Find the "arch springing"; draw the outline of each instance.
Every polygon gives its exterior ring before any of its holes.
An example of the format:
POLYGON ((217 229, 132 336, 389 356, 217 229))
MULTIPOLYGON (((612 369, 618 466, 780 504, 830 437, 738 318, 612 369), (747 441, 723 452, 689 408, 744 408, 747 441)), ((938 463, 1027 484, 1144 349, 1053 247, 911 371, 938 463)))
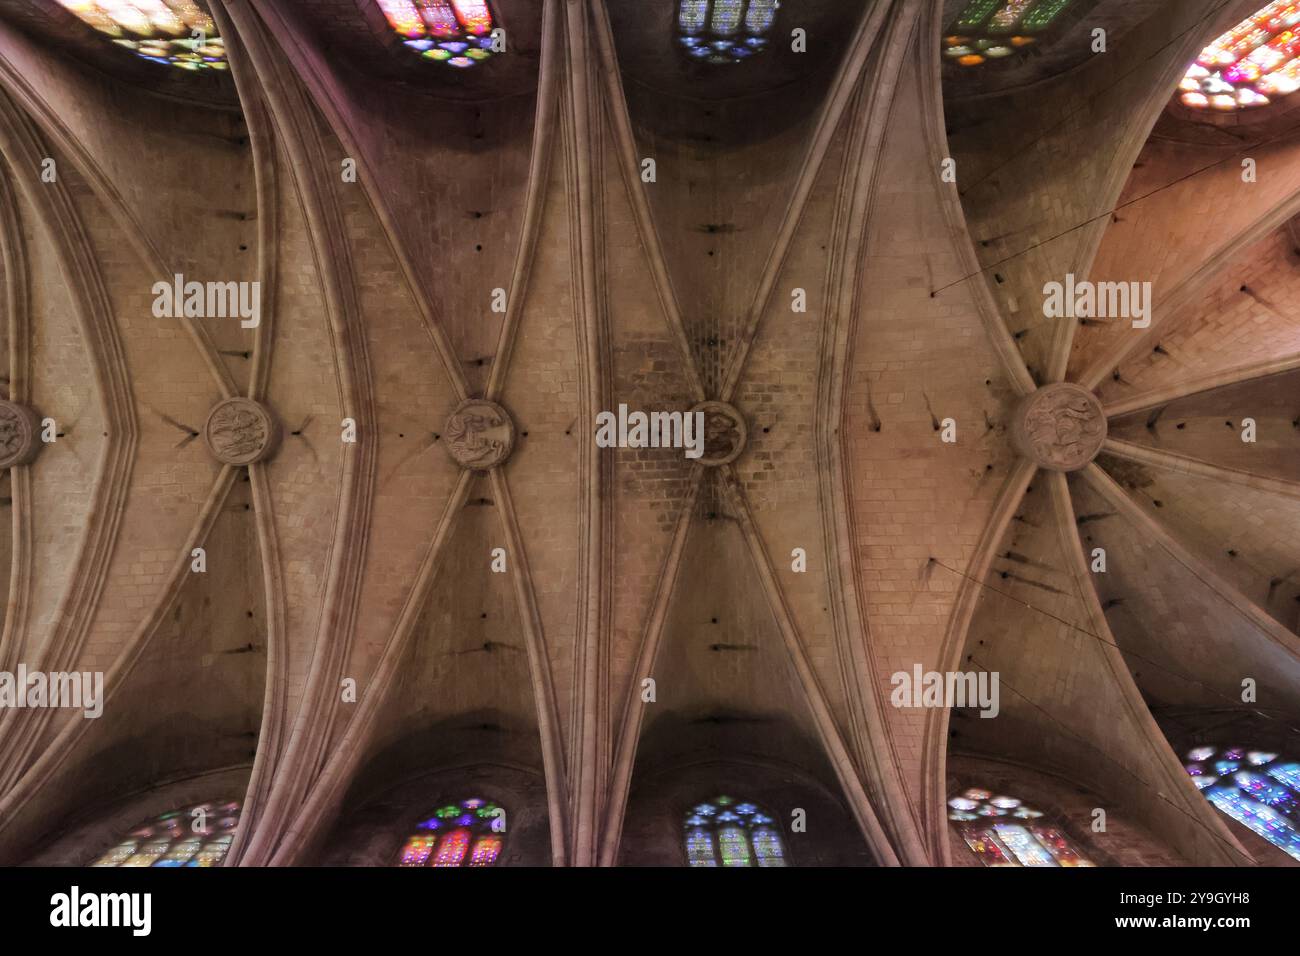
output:
POLYGON ((684 838, 688 865, 694 867, 785 867, 787 863, 784 846, 774 818, 752 803, 723 796, 695 805, 684 817, 684 838))
POLYGON ((985 866, 1064 867, 1091 867, 1095 865, 1075 848, 1058 827, 1042 822, 1043 814, 1014 797, 994 794, 987 790, 971 788, 948 800, 949 818, 956 826, 966 844, 985 866))

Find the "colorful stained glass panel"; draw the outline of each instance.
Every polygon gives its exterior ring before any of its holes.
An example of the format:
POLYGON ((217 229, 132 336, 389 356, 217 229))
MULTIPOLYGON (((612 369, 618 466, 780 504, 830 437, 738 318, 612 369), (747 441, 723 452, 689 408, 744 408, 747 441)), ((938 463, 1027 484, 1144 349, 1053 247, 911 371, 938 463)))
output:
POLYGON ((710 801, 693 806, 684 816, 687 865, 695 867, 751 867, 783 867, 788 865, 782 840, 774 819, 753 802, 720 796, 710 801))
POLYGON ((770 828, 763 827, 752 831, 751 836, 755 857, 759 867, 784 867, 786 864, 782 845, 778 834, 770 828))
POLYGON ((1294 858, 1300 861, 1300 763, 1279 761, 1276 753, 1234 747, 1218 752, 1213 747, 1200 747, 1188 752, 1187 771, 1210 802, 1229 817, 1261 836, 1294 858), (1209 775, 1210 767, 1217 771, 1217 775, 1209 775))
POLYGON ((1034 0, 1013 0, 1005 3, 994 14, 987 24, 991 32, 1011 33, 1019 24, 1029 7, 1033 4, 1034 0))
POLYGON ((488 59, 494 54, 492 33, 497 25, 487 0, 376 0, 389 25, 403 40, 404 45, 428 59, 458 68, 467 68, 488 59))
POLYGON ((421 866, 425 865, 435 846, 437 841, 436 837, 414 836, 409 838, 402 850, 399 866, 406 867, 421 866))
POLYGON ((449 832, 442 837, 431 865, 435 867, 459 867, 464 860, 468 851, 470 839, 469 829, 459 828, 449 832))
POLYGON ((91 864, 96 867, 171 867, 221 864, 233 842, 233 834, 239 823, 240 805, 236 801, 205 803, 159 815, 131 831, 130 838, 119 843, 91 864), (204 843, 216 831, 224 835, 204 843))
POLYGON ((1300 33, 1295 28, 1300 25, 1300 1, 1278 0, 1265 6, 1212 41, 1188 68, 1179 86, 1181 103, 1194 109, 1228 112, 1268 105, 1276 97, 1300 90, 1300 33))
POLYGON ((1028 828, 1036 839, 1051 855, 1059 867, 1093 867, 1092 863, 1080 855, 1059 830, 1053 827, 1035 825, 1028 828))
POLYGON ((1020 864, 1027 867, 1048 867, 1057 865, 1054 858, 1050 854, 1025 827, 1019 824, 1001 823, 995 825, 995 831, 1001 840, 1010 850, 1020 864))
POLYGON ((971 0, 960 11, 943 37, 941 51, 944 59, 962 66, 973 66, 1011 56, 1019 50, 1039 42, 1041 36, 1053 26, 1072 0, 971 0))
POLYGON ((192 71, 227 69, 224 43, 211 16, 196 0, 70 0, 59 0, 60 4, 90 26, 113 39, 114 43, 148 60, 192 71))
POLYGON ((998 837, 996 831, 991 827, 969 827, 962 830, 963 839, 985 866, 997 867, 1018 865, 1013 859, 1009 850, 998 837))
POLYGON ((1059 828, 1044 824, 1022 822, 1042 819, 1042 812, 1025 805, 1019 798, 982 789, 969 789, 949 799, 949 818, 957 827, 966 844, 985 866, 1090 867, 1094 865, 1077 850, 1059 828))
POLYGON ((460 866, 483 867, 494 865, 498 861, 504 847, 505 812, 497 803, 475 797, 438 807, 414 826, 419 832, 409 837, 400 852, 397 865, 401 867, 456 867, 460 866))
POLYGON ((476 842, 467 865, 477 867, 490 866, 496 861, 502 847, 502 840, 498 837, 480 837, 476 842))
POLYGON ((689 58, 712 64, 737 63, 755 56, 767 46, 767 32, 772 28, 780 4, 778 0, 678 0, 677 27, 679 44, 689 58))
POLYGON ((746 867, 751 865, 751 857, 749 844, 743 829, 735 826, 726 826, 718 832, 719 849, 723 867, 746 867))
POLYGON ((714 867, 718 865, 714 850, 713 838, 709 831, 701 828, 689 830, 686 842, 688 865, 695 867, 714 867))

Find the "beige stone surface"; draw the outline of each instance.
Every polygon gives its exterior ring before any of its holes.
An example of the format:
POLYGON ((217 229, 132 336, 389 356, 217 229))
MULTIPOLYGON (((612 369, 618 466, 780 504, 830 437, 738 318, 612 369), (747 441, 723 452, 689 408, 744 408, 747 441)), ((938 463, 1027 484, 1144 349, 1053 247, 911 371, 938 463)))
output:
MULTIPOLYGON (((39 0, 16 0, 0 23, 0 396, 53 419, 58 439, 0 477, 0 664, 104 671, 109 695, 99 722, 58 711, 0 713, 0 863, 82 863, 111 836, 84 809, 110 792, 113 825, 210 788, 238 791, 246 810, 228 865, 391 862, 402 837, 393 820, 481 790, 522 821, 505 862, 580 866, 683 864, 678 814, 693 801, 735 791, 785 817, 806 806, 826 824, 788 846, 798 865, 971 865, 944 806, 955 787, 986 784, 1038 803, 1104 865, 1279 864, 1278 854, 1214 812, 1185 775, 1177 750, 1218 731, 1273 741, 1300 705, 1300 313, 1295 305, 1300 174, 1283 104, 1253 127, 1201 124, 1166 108, 1185 62, 1250 2, 1099 0, 1040 52, 983 79, 938 61, 943 2, 822 0, 780 8, 818 28, 807 56, 778 44, 724 74, 678 56, 671 4, 499 0, 512 50, 462 72, 411 55, 352 0, 209 0, 230 48, 231 74, 175 78, 89 34, 64 37, 39 0), (744 419, 744 446, 725 461, 696 463, 674 448, 596 448, 595 414, 619 408, 674 412, 721 401, 744 419), (1061 385, 1102 409, 1108 445, 1061 464, 1015 438, 1017 412, 1061 385), (1046 317, 1042 288, 1065 278, 1153 282, 1153 326, 1046 317), (200 281, 261 282, 263 320, 155 318, 153 284, 178 273, 200 281), (237 398, 268 408, 283 432, 272 456, 224 465, 206 451, 202 430, 212 407, 237 398), (998 718, 955 707, 894 706, 895 675, 994 670, 1002 679, 998 718), (479 471, 448 453, 450 417, 467 403, 498 403, 514 426, 508 455, 479 471), (1111 25, 1109 53, 1079 57, 1091 15, 1111 25), (1084 832, 1096 806, 1117 824, 1103 839, 1084 832), (1257 182, 1241 181, 1242 150, 1258 161, 1257 182), (57 185, 38 179, 43 158, 57 161, 57 185)), ((1033 429, 1070 435, 1066 411, 1054 405, 1033 429)))

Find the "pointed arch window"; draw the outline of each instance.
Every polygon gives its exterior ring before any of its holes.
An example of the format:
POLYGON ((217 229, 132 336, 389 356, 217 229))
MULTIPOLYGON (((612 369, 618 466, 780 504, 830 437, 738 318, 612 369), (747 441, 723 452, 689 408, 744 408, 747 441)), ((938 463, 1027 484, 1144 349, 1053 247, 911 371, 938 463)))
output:
POLYGON ((1072 0, 971 0, 962 9, 942 39, 944 59, 967 67, 1012 56, 1020 50, 1040 42, 1043 34, 1053 27, 1072 0))
POLYGON ((504 845, 505 811, 498 804, 479 798, 472 798, 441 806, 416 826, 416 833, 410 836, 402 847, 397 865, 401 867, 481 867, 493 865, 499 858, 504 845))
POLYGON ((1278 753, 1234 747, 1222 749, 1206 746, 1191 750, 1187 755, 1186 769, 1196 785, 1215 807, 1296 859, 1300 861, 1300 763, 1280 759, 1278 753))
POLYGON ((199 0, 87 0, 59 0, 60 4, 90 26, 112 38, 113 42, 148 60, 194 71, 228 69, 224 43, 211 16, 199 0))
POLYGON ((139 825, 120 842, 92 864, 96 867, 212 867, 222 865, 231 845, 240 819, 240 803, 231 801, 205 803, 169 811, 139 825))
POLYGON ((956 826, 966 844, 986 867, 1093 867, 1093 863, 1080 853, 1059 828, 1043 821, 1043 814, 1014 797, 994 794, 987 790, 971 788, 948 800, 949 818, 956 826))
POLYGON ((1300 89, 1300 2, 1277 1, 1264 7, 1217 38, 1201 52, 1180 83, 1180 102, 1193 109, 1228 112, 1265 106, 1275 99, 1300 89))
POLYGON ((694 867, 787 867, 785 850, 775 819, 753 803, 734 799, 724 795, 695 806, 686 814, 684 822, 685 844, 688 865, 694 867))
POLYGON ((401 36, 405 45, 427 58, 458 68, 468 68, 493 56, 493 37, 496 21, 486 0, 376 0, 393 30, 401 36))
POLYGON ((679 0, 676 26, 678 42, 691 59, 714 64, 738 63, 762 52, 768 44, 768 34, 774 23, 780 0, 679 0))

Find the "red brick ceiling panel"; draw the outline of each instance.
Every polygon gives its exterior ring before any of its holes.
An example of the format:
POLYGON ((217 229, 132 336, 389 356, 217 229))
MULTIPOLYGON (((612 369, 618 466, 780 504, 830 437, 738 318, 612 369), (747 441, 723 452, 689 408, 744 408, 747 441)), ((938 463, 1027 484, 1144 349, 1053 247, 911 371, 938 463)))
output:
MULTIPOLYGON (((1108 572, 1094 576, 1108 623, 1144 695, 1153 705, 1201 708, 1242 707, 1242 679, 1254 679, 1258 688, 1257 708, 1276 714, 1300 715, 1300 696, 1296 690, 1300 676, 1300 657, 1271 639, 1238 608, 1199 579, 1194 568, 1187 567, 1162 547, 1158 535, 1150 534, 1108 503, 1077 477, 1070 482, 1077 516, 1091 516, 1080 527, 1086 549, 1105 548, 1108 572)), ((1125 493, 1138 500, 1147 489, 1125 487, 1125 493)))
POLYGON ((1144 394, 1185 387, 1195 382, 1208 382, 1237 370, 1294 356, 1300 359, 1300 252, 1290 228, 1282 228, 1261 239, 1223 269, 1212 284, 1163 330, 1151 347, 1134 354, 1114 373, 1103 380, 1098 391, 1104 403, 1128 403, 1141 399, 1144 394))
MULTIPOLYGON (((339 196, 357 281, 357 292, 368 353, 375 368, 383 370, 373 380, 379 441, 376 491, 369 517, 369 553, 362 584, 357 630, 345 673, 364 687, 394 630, 461 471, 445 450, 441 436, 459 397, 441 366, 410 291, 402 277, 385 234, 362 191, 340 187, 339 196)), ((346 720, 354 709, 344 708, 339 715, 346 720)), ((492 545, 485 541, 481 551, 486 556, 492 545)), ((337 428, 333 421, 320 423, 323 428, 337 428)), ((334 731, 340 734, 346 724, 341 720, 334 731)))
POLYGON ((819 332, 829 321, 835 291, 826 287, 826 250, 831 243, 843 157, 843 128, 829 150, 776 285, 777 290, 759 326, 737 389, 737 405, 749 417, 746 451, 735 467, 783 591, 843 733, 848 731, 840 655, 848 648, 837 648, 833 614, 829 610, 830 565, 837 557, 827 551, 823 530, 830 508, 821 491, 822 475, 812 465, 819 460, 818 439, 822 358, 825 345, 819 332), (810 293, 807 313, 792 313, 787 289, 804 288, 810 293), (807 570, 798 574, 790 571, 792 550, 798 546, 808 555, 807 570))
POLYGON ((1168 787, 1170 772, 1182 775, 1136 697, 1128 675, 1107 644, 1112 638, 1094 615, 1093 596, 1080 589, 1093 583, 1078 576, 1079 559, 1064 549, 1075 546, 1073 529, 1060 527, 1069 505, 1055 499, 1064 489, 1050 487, 1059 477, 1040 472, 1030 487, 1003 540, 980 597, 960 661, 960 670, 998 674, 999 711, 995 717, 980 717, 977 708, 955 711, 950 726, 949 747, 1044 768, 1053 768, 1072 779, 1093 781, 1108 812, 1139 820, 1191 858, 1203 862, 1218 858, 1219 848, 1205 846, 1203 835, 1188 825, 1182 801, 1199 799, 1195 793, 1180 793, 1168 787), (1153 799, 1154 793, 1164 793, 1169 799, 1153 799))
MULTIPOLYGON (((977 255, 1032 373, 1041 382, 1060 376, 1060 360, 1052 358, 1060 320, 1044 317, 1042 286, 1071 272, 1082 278, 1089 269, 1099 236, 1128 169, 1165 101, 1162 83, 1183 54, 1197 48, 1195 36, 1210 29, 1201 19, 1216 4, 1200 1, 1166 3, 1162 15, 1151 18, 1109 42, 1108 52, 1059 77, 992 97, 945 102, 950 154, 957 164, 957 182, 977 255)), ((959 96, 959 76, 945 83, 945 98, 959 96)))
MULTIPOLYGON (((203 272, 201 279, 251 280, 256 258, 256 201, 251 153, 242 117, 233 108, 196 103, 181 106, 163 97, 142 95, 129 84, 80 68, 73 53, 54 55, 0 20, 0 73, 8 74, 8 84, 23 91, 22 102, 48 138, 87 177, 94 191, 108 198, 111 212, 129 219, 125 240, 146 243, 158 262, 150 265, 162 274, 203 272)), ((234 324, 222 346, 240 350, 250 348, 252 333, 234 324)), ((161 64, 145 64, 162 74, 184 72, 161 64)))
POLYGON ((334 524, 338 513, 342 448, 340 428, 346 414, 340 397, 322 278, 297 193, 287 186, 278 192, 277 292, 267 400, 288 432, 301 431, 300 437, 289 434, 267 467, 270 484, 270 501, 281 558, 289 653, 287 672, 288 713, 293 714, 302 693, 325 594, 334 524), (312 514, 313 520, 302 521, 302 514, 312 514))
MULTIPOLYGON (((582 351, 579 344, 569 248, 571 219, 564 186, 571 171, 558 155, 551 167, 551 179, 546 191, 539 237, 540 246, 553 252, 536 262, 520 312, 518 331, 501 401, 514 417, 518 437, 507 472, 540 614, 558 700, 566 703, 560 709, 561 729, 567 733, 573 711, 566 705, 575 692, 574 653, 580 613, 579 551, 582 537, 581 442, 591 441, 591 432, 580 419, 584 408, 579 375, 582 351)), ((494 544, 484 541, 484 556, 494 544)))
MULTIPOLYGON (((1300 414, 1300 371, 1278 374, 1180 398, 1152 409, 1134 412, 1110 422, 1110 437, 1202 460, 1228 468, 1293 481, 1300 481, 1300 414), (1254 418, 1256 442, 1242 441, 1246 418, 1254 418)), ((1225 485, 1219 491, 1227 495, 1233 490, 1225 485)))
MULTIPOLYGON (((611 458, 614 532, 613 577, 610 596, 613 603, 610 651, 611 731, 618 727, 630 696, 639 699, 639 685, 633 685, 635 667, 678 523, 681 519, 693 474, 698 470, 680 449, 625 449, 604 450, 611 458)), ((615 173, 607 177, 602 198, 605 212, 604 253, 608 274, 618 278, 606 288, 613 403, 626 403, 631 410, 682 410, 696 401, 679 341, 669 326, 636 223, 624 177, 615 173)), ((611 147, 606 161, 611 172, 618 170, 619 157, 611 147)))
POLYGON ((201 431, 212 406, 223 396, 199 354, 179 326, 138 319, 150 315, 154 296, 150 288, 158 277, 124 236, 116 220, 71 168, 63 174, 81 214, 106 286, 127 365, 139 437, 122 524, 91 632, 77 669, 109 670, 145 615, 163 597, 172 570, 222 469, 201 440, 192 440, 192 433, 201 431), (155 360, 164 351, 168 356, 166 363, 155 360))
MULTIPOLYGON (((361 15, 354 0, 332 2, 265 6, 264 19, 338 138, 327 160, 335 169, 348 157, 356 160, 359 183, 381 207, 402 256, 408 260, 413 282, 448 340, 470 392, 478 394, 486 389, 504 316, 491 308, 492 289, 510 287, 521 235, 534 133, 538 59, 521 55, 503 57, 510 69, 502 74, 494 61, 469 70, 456 70, 428 60, 403 47, 384 49, 363 22, 346 40, 308 23, 336 24, 361 15), (433 98, 465 82, 482 83, 491 75, 491 98, 433 98), (396 82, 373 58, 396 61, 423 79, 419 88, 396 82), (377 48, 363 63, 374 68, 347 69, 349 58, 335 53, 341 49, 377 48), (317 7, 335 9, 313 21, 310 10, 317 7)), ((508 43, 536 42, 538 13, 532 12, 524 29, 508 31, 508 43)))
POLYGON ((1130 483, 1133 499, 1182 544, 1285 627, 1295 631, 1300 620, 1300 498, 1146 466, 1103 455, 1099 463, 1118 481, 1130 483))
POLYGON ((699 497, 665 627, 665 637, 652 673, 656 683, 656 703, 649 704, 637 760, 652 763, 695 755, 694 748, 717 756, 721 738, 744 740, 746 752, 805 766, 808 746, 819 749, 815 726, 790 662, 789 655, 739 527, 710 475, 699 497), (664 733, 664 727, 691 727, 690 733, 664 733))
MULTIPOLYGON (((646 188, 688 337, 707 392, 718 394, 727 358, 741 336, 765 262, 775 241, 805 155, 817 111, 795 109, 794 102, 819 102, 825 87, 815 77, 779 94, 785 107, 767 97, 719 101, 702 101, 648 91, 629 81, 625 88, 639 156, 655 159, 657 182, 646 188), (776 132, 760 120, 774 112, 791 118, 776 132), (755 141, 749 135, 734 143, 728 137, 763 127, 769 135, 755 141)), ((782 289, 779 298, 789 305, 789 292, 782 289)))
MULTIPOLYGON (((1145 148, 1120 200, 1130 204, 1119 210, 1107 228, 1090 276, 1093 281, 1151 281, 1153 330, 1167 319, 1179 319, 1178 311, 1162 311, 1162 303, 1180 294, 1180 286, 1196 289, 1195 299, 1203 294, 1201 283, 1217 283, 1221 266, 1246 261, 1254 245, 1290 218, 1300 206, 1300 145, 1293 140, 1213 146, 1153 139, 1145 148), (1255 159, 1257 181, 1243 182, 1242 160, 1255 159)), ((1121 319, 1079 325, 1070 359, 1070 375, 1073 380, 1139 333, 1129 321, 1121 319)))
MULTIPOLYGON (((961 580, 949 572, 927 567, 931 556, 962 573, 970 561, 1011 463, 1010 445, 999 432, 1014 397, 972 296, 959 286, 934 299, 930 287, 959 277, 959 261, 934 177, 915 174, 930 163, 924 131, 913 119, 922 110, 918 81, 906 70, 885 136, 866 235, 856 330, 849 344, 842 427, 858 591, 882 697, 888 697, 893 672, 939 668, 941 648, 961 580), (937 424, 950 417, 957 421, 957 443, 941 443, 937 424), (960 504, 936 508, 938 500, 960 504)), ((892 741, 913 799, 920 799, 925 711, 886 708, 892 741)))
POLYGON ((108 719, 84 721, 85 732, 63 748, 61 768, 43 791, 42 814, 76 816, 84 807, 102 802, 104 794, 136 791, 143 781, 159 781, 198 776, 217 768, 240 767, 243 779, 231 795, 242 796, 252 764, 263 715, 263 693, 267 670, 267 633, 261 567, 248 481, 235 481, 204 544, 214 557, 207 573, 186 575, 173 610, 150 637, 147 650, 130 671, 117 681, 106 681, 108 719))
MULTIPOLYGON (((451 559, 434 581, 402 658, 396 681, 385 698, 367 756, 386 754, 388 763, 366 772, 365 778, 381 775, 393 783, 410 774, 412 767, 446 766, 460 760, 514 760, 541 772, 542 766, 526 644, 517 601, 508 575, 492 572, 488 556, 489 543, 501 539, 500 505, 493 500, 487 477, 475 479, 448 542, 451 559)), ((365 785, 382 788, 373 780, 365 785)))
POLYGON ((27 607, 26 640, 21 649, 27 659, 37 659, 50 638, 59 605, 76 566, 75 555, 87 525, 100 456, 104 445, 104 413, 96 390, 84 385, 93 381, 92 361, 73 305, 69 287, 61 280, 63 265, 36 210, 20 199, 20 215, 23 223, 31 280, 31 402, 46 415, 64 424, 66 440, 49 445, 33 465, 31 509, 37 514, 60 514, 63 520, 55 524, 40 522, 33 527, 31 563, 31 590, 27 607))

